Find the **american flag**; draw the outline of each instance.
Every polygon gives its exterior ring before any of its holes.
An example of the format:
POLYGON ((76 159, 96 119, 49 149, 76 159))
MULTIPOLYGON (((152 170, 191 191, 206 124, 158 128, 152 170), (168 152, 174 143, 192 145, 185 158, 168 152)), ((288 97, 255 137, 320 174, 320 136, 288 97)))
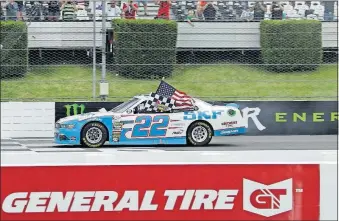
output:
POLYGON ((181 109, 186 108, 190 108, 194 107, 194 102, 192 98, 193 97, 191 97, 185 93, 176 89, 167 83, 163 81, 162 80, 156 92, 156 94, 173 99, 174 101, 175 99, 175 105, 176 107, 181 109))

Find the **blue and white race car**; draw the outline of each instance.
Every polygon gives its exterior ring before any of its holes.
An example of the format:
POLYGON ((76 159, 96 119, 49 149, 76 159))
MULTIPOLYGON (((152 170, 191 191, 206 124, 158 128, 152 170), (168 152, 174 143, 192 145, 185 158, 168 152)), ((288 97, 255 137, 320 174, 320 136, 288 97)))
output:
POLYGON ((149 95, 136 96, 108 111, 103 108, 96 112, 94 112, 62 118, 56 122, 55 129, 55 143, 66 145, 83 145, 89 147, 101 147, 107 142, 111 145, 148 145, 171 144, 201 146, 209 144, 213 136, 223 136, 244 134, 246 130, 241 112, 236 105, 232 105, 218 106, 207 103, 199 99, 193 98, 194 102, 194 109, 190 110, 175 110, 165 111, 163 110, 148 112, 141 108, 150 100, 154 98, 149 95))

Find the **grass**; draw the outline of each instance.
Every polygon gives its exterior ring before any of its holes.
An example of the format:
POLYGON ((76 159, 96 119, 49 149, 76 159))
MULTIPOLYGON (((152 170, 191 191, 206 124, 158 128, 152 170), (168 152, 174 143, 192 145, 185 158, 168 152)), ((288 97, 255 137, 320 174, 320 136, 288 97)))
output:
MULTIPOLYGON (((309 72, 282 73, 282 74, 266 72, 253 67, 231 64, 215 65, 186 66, 177 71, 171 78, 165 80, 176 88, 196 97, 202 97, 206 100, 243 100, 247 99, 256 100, 291 100, 295 99, 310 100, 337 100, 337 90, 338 82, 336 65, 324 65, 320 67, 315 71, 309 72)), ((1 100, 39 100, 44 101, 79 100, 92 100, 92 67, 88 66, 66 66, 52 66, 33 68, 23 79, 1 80, 1 100)), ((134 80, 123 78, 111 72, 107 72, 107 80, 109 83, 109 101, 122 101, 134 95, 145 93, 149 93, 156 90, 160 80, 134 80)), ((96 87, 96 94, 98 97, 99 91, 99 81, 101 77, 101 70, 97 70, 96 76, 97 80, 96 87)))

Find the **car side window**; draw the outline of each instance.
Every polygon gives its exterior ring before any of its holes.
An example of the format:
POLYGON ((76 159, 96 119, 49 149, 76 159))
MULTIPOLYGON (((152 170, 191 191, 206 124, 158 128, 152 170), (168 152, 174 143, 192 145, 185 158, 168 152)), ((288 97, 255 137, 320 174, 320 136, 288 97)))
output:
POLYGON ((144 101, 142 102, 134 108, 134 114, 147 113, 148 113, 150 112, 146 110, 145 107, 146 101, 144 101))
POLYGON ((134 108, 134 114, 140 114, 145 113, 149 114, 164 113, 172 113, 172 111, 171 110, 167 110, 165 106, 163 105, 158 105, 154 107, 149 108, 151 109, 146 109, 145 106, 147 101, 145 101, 141 103, 134 108))

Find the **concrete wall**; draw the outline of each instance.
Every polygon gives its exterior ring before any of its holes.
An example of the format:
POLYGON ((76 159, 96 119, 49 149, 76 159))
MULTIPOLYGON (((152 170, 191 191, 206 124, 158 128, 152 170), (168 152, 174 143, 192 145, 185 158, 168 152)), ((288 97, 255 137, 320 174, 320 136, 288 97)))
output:
POLYGON ((1 138, 16 137, 53 137, 54 132, 55 102, 1 102, 1 138))
MULTIPOLYGON (((256 49, 260 48, 260 37, 259 22, 195 22, 193 27, 189 24, 185 22, 178 22, 178 33, 177 48, 233 48, 256 49)), ((33 22, 28 25, 28 48, 77 48, 75 47, 89 48, 93 47, 93 22, 33 22)), ((322 22, 323 32, 323 48, 337 48, 337 22, 322 22)), ((96 22, 96 46, 101 47, 101 22, 96 22)), ((107 22, 107 27, 111 27, 111 23, 107 22)))

